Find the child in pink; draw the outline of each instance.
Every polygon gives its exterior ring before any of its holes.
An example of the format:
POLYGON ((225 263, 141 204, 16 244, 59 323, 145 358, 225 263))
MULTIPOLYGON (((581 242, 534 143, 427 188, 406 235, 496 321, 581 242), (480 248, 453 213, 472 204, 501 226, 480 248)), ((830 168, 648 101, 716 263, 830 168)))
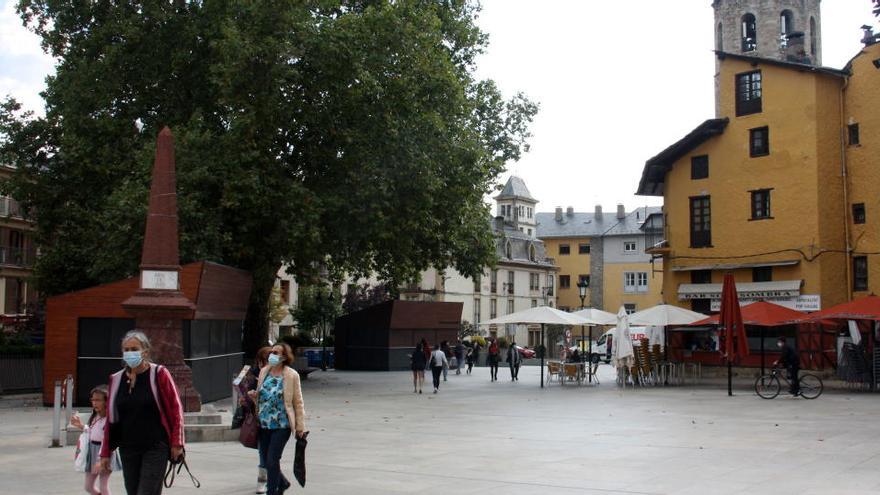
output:
POLYGON ((101 445, 103 441, 107 415, 106 407, 108 395, 108 389, 104 384, 93 389, 90 394, 93 410, 87 425, 83 424, 79 417, 75 415, 71 418, 71 425, 88 432, 89 438, 88 453, 85 476, 85 491, 91 495, 111 495, 109 483, 110 472, 101 471, 100 456, 101 445), (99 484, 96 489, 96 480, 99 484))

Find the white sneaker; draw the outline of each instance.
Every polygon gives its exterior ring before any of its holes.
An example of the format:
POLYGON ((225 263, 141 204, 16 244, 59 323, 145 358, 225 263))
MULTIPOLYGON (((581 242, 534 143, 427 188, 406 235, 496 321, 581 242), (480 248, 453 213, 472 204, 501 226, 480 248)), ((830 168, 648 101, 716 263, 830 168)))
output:
POLYGON ((257 488, 255 492, 257 494, 266 494, 267 492, 267 483, 265 482, 258 482, 257 484, 257 488))
POLYGON ((258 472, 257 487, 255 493, 261 495, 267 493, 267 472, 265 468, 258 468, 258 472))

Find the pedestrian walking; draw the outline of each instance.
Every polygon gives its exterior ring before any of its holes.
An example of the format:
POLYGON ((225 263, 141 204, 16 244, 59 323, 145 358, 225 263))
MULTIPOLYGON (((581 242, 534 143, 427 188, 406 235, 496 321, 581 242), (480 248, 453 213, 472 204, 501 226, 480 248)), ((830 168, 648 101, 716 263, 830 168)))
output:
POLYGON ((169 459, 178 460, 184 453, 184 436, 183 409, 176 386, 170 372, 163 366, 150 362, 150 341, 142 331, 132 330, 123 337, 122 348, 125 367, 110 377, 109 396, 106 425, 100 452, 102 472, 111 472, 110 458, 113 451, 119 449, 126 492, 130 495, 152 495, 161 494, 166 466, 169 459))
POLYGON ((260 427, 259 448, 267 473, 267 495, 282 495, 292 485, 281 471, 280 461, 285 447, 293 431, 297 438, 302 438, 304 430, 304 407, 299 374, 291 367, 294 359, 291 347, 284 342, 274 345, 267 359, 268 364, 261 369, 256 390, 249 393, 250 397, 256 401, 260 427))
POLYGON ((411 357, 411 368, 413 375, 413 379, 414 393, 418 392, 420 395, 422 392, 422 388, 424 381, 424 373, 427 366, 427 360, 423 351, 423 346, 420 341, 416 346, 411 357))
POLYGON ((110 472, 101 470, 100 453, 104 438, 104 433, 106 422, 108 391, 107 385, 99 385, 90 391, 90 400, 92 407, 92 412, 86 424, 83 424, 76 412, 71 418, 71 425, 82 430, 86 434, 89 441, 84 452, 86 462, 84 466, 85 478, 84 488, 87 494, 94 495, 111 495, 109 484, 110 472))
POLYGON ((443 381, 447 381, 447 377, 450 364, 449 364, 453 356, 451 348, 448 341, 441 341, 440 348, 443 352, 446 358, 442 369, 443 381))
POLYGON ((465 357, 467 366, 466 374, 470 375, 471 373, 474 362, 474 356, 476 352, 475 350, 476 344, 471 345, 473 346, 467 348, 465 357))
POLYGON ((430 362, 434 388, 433 394, 438 393, 440 382, 440 377, 442 372, 448 365, 448 361, 445 353, 439 345, 432 353, 430 362))
POLYGON ((458 339, 454 348, 454 356, 456 360, 456 375, 460 375, 461 371, 464 366, 464 361, 465 347, 463 343, 458 339))
MULTIPOLYGON (((259 349, 255 357, 254 365, 250 367, 247 374, 239 385, 239 402, 242 407, 247 408, 251 411, 256 411, 256 404, 250 397, 248 393, 253 390, 256 390, 259 377, 260 370, 268 364, 268 355, 273 351, 271 347, 267 346, 259 349)), ((267 491, 267 472, 265 466, 265 462, 262 454, 262 450, 258 449, 258 470, 256 494, 265 494, 267 491)))
POLYGON ((522 362, 522 357, 518 350, 515 342, 512 342, 508 350, 507 359, 510 369, 511 377, 511 381, 518 381, 518 372, 522 362))
POLYGON ((500 358, 500 353, 497 341, 498 340, 493 338, 489 346, 487 359, 490 369, 491 381, 497 381, 497 377, 498 369, 500 358))

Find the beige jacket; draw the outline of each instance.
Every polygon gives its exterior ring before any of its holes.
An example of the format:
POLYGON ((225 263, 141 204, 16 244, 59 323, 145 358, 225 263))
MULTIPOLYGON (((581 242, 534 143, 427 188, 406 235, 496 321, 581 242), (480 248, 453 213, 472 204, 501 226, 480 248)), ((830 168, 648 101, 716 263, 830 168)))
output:
MULTIPOLYGON (((304 431, 304 407, 301 389, 300 378, 297 372, 289 366, 285 366, 283 370, 283 399, 289 422, 293 427, 293 431, 304 431)), ((271 366, 267 365, 260 370, 257 387, 256 389, 258 394, 271 366)))

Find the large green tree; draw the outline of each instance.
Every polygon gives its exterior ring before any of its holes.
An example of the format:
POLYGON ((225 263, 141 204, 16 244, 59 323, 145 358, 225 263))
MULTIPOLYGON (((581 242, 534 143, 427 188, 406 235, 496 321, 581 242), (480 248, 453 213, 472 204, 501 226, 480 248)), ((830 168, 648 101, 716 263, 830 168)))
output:
POLYGON ((489 212, 483 200, 508 161, 520 158, 537 107, 521 94, 506 100, 491 81, 475 79, 473 63, 488 41, 475 24, 479 5, 463 0, 288 0, 134 1, 19 0, 18 9, 24 24, 40 36, 45 50, 57 59, 56 73, 47 80, 44 118, 21 112, 18 104, 8 98, 0 109, 0 157, 18 167, 6 190, 37 214, 37 241, 42 250, 36 269, 39 289, 48 296, 137 273, 155 138, 162 126, 170 126, 176 137, 182 262, 206 258, 252 271, 255 280, 246 325, 246 351, 251 352, 265 341, 271 286, 279 266, 289 264, 301 282, 310 283, 324 267, 332 278, 372 273, 396 285, 430 266, 452 266, 469 276, 494 258, 494 243, 488 225, 489 212))

